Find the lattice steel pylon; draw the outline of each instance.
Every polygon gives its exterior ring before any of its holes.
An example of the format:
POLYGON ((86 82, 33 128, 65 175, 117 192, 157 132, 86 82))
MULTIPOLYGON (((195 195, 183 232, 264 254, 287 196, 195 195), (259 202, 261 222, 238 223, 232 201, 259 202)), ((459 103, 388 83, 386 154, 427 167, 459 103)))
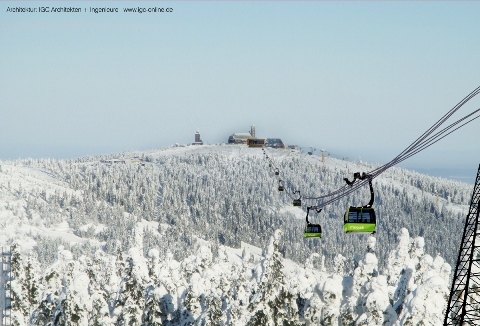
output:
POLYGON ((444 325, 480 325, 480 227, 479 221, 480 205, 480 165, 479 165, 469 210, 466 220, 458 257, 456 265, 444 321, 444 325))
POLYGON ((11 279, 11 248, 9 247, 7 248, 1 248, 0 257, 0 326, 8 326, 12 325, 11 318, 11 279))

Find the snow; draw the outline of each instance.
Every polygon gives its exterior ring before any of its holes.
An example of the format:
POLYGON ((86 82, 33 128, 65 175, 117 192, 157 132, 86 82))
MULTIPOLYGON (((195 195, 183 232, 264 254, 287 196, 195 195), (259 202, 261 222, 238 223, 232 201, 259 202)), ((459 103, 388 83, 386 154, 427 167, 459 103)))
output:
MULTIPOLYGON (((72 233, 72 231, 69 227, 65 227, 66 222, 62 222, 58 227, 55 226, 52 228, 29 226, 24 227, 23 230, 27 233, 34 235, 40 234, 44 236, 48 236, 52 238, 59 238, 67 242, 72 243, 84 243, 90 240, 88 239, 81 238, 72 233)), ((99 242, 94 240, 93 240, 95 242, 99 242)))
MULTIPOLYGON (((288 205, 290 206, 284 206, 280 209, 280 213, 289 213, 295 217, 296 218, 305 220, 306 216, 306 214, 301 208, 292 206, 288 205)), ((313 216, 309 216, 309 221, 310 219, 312 223, 314 221, 314 217, 313 216)), ((312 215, 314 214, 309 214, 312 215)))
POLYGON ((65 250, 63 246, 59 246, 58 251, 58 260, 62 262, 68 262, 72 260, 73 258, 71 251, 65 250))
MULTIPOLYGON (((258 266, 264 266, 257 270, 260 274, 256 282, 254 275, 248 276, 248 271, 252 265, 238 256, 238 249, 221 246, 220 250, 228 260, 213 262, 210 247, 204 243, 199 245, 197 252, 181 262, 174 261, 171 255, 167 255, 162 263, 156 263, 157 269, 153 273, 149 272, 149 260, 159 260, 158 249, 150 249, 148 259, 144 257, 141 249, 137 247, 129 248, 125 263, 129 272, 123 275, 123 282, 146 289, 154 286, 151 290, 142 292, 145 297, 142 302, 148 302, 148 292, 157 300, 164 301, 163 311, 173 320, 175 311, 184 307, 189 309, 191 320, 197 321, 209 316, 206 298, 229 298, 225 304, 235 306, 243 323, 249 320, 245 302, 261 306, 262 298, 274 301, 280 290, 305 299, 304 323, 310 324, 319 322, 337 324, 337 320, 343 316, 342 302, 356 302, 355 297, 361 298, 360 305, 355 308, 360 314, 356 318, 358 324, 369 325, 401 325, 408 320, 437 320, 439 315, 443 314, 445 303, 445 294, 448 289, 449 267, 439 255, 434 259, 428 255, 424 255, 420 258, 421 268, 417 270, 421 277, 415 281, 415 287, 411 289, 403 302, 402 314, 398 318, 391 304, 392 295, 388 289, 387 276, 373 273, 377 267, 377 259, 373 251, 375 247, 373 238, 367 242, 367 251, 355 271, 353 278, 337 274, 313 270, 312 260, 321 258, 319 254, 313 254, 302 267, 293 262, 279 258, 277 245, 282 236, 282 231, 278 230, 273 234, 258 266), (267 292, 266 296, 257 296, 252 302, 251 290, 262 291, 263 286, 270 286, 265 282, 278 267, 282 267, 281 272, 285 283, 280 283, 267 292), (352 292, 347 290, 355 284, 362 290, 352 292), (246 282, 235 285, 236 280, 246 278, 246 282), (275 259, 280 259, 280 265, 276 268, 275 259), (233 293, 229 288, 233 286, 237 286, 233 293), (152 277, 159 282, 154 282, 152 277)), ((61 274, 73 268, 72 274, 65 274, 63 283, 54 282, 55 278, 51 278, 43 296, 47 296, 59 286, 66 286, 59 293, 59 300, 72 300, 71 307, 81 307, 80 314, 81 324, 87 325, 88 319, 86 312, 93 309, 93 298, 97 304, 103 300, 96 293, 101 289, 93 290, 92 283, 85 269, 86 258, 81 258, 78 262, 72 261, 72 253, 59 245, 58 252, 58 260, 51 268, 61 274)), ((410 239, 403 229, 396 253, 404 253, 407 246, 422 244, 421 239, 410 239)), ((105 307, 100 309, 104 314, 105 320, 113 321, 117 318, 126 318, 124 309, 117 305, 110 315, 105 307)), ((243 248, 259 255, 259 248, 244 243, 243 248)), ((115 293, 115 286, 119 287, 119 282, 110 280, 111 289, 104 287, 107 291, 115 293)), ((96 252, 96 260, 111 259, 100 251, 96 252)), ((410 259, 419 259, 414 256, 403 257, 402 269, 410 259)), ((122 287, 125 296, 130 287, 122 287)), ((16 284, 15 291, 19 292, 23 291, 16 284)), ((51 275, 51 270, 46 270, 45 275, 51 275)), ((283 282, 276 278, 274 282, 283 282)), ((140 221, 137 226, 143 226, 140 221)), ((272 313, 267 308, 266 313, 272 313)), ((339 261, 345 260, 340 256, 339 261)), ((392 263, 398 261, 393 258, 392 263)), ((220 314, 227 314, 226 310, 220 314)))
MULTIPOLYGON (((158 305, 162 305, 170 325, 179 325, 183 322, 207 320, 219 308, 222 323, 227 324, 234 319, 238 325, 245 324, 253 317, 254 312, 264 308, 267 314, 273 311, 262 297, 283 302, 278 310, 301 323, 316 325, 323 323, 339 324, 339 320, 348 315, 359 324, 372 325, 402 325, 408 322, 436 323, 443 312, 452 267, 438 254, 434 258, 425 252, 425 246, 430 242, 421 237, 411 238, 406 228, 399 227, 389 231, 397 233, 396 249, 389 253, 386 268, 382 270, 380 255, 385 249, 380 237, 338 239, 338 248, 325 248, 332 253, 334 269, 326 269, 323 238, 316 247, 310 242, 299 242, 305 247, 312 247, 301 263, 282 258, 277 245, 288 235, 279 230, 266 230, 272 237, 264 248, 241 241, 238 249, 212 242, 202 235, 192 235, 195 250, 177 262, 169 251, 177 248, 164 248, 162 242, 149 250, 145 258, 143 248, 148 249, 148 231, 162 241, 175 227, 161 219, 150 221, 158 216, 145 216, 136 212, 117 211, 111 215, 103 215, 102 205, 107 205, 84 190, 80 190, 46 168, 39 168, 24 161, 20 162, 1 162, 0 183, 0 245, 9 244, 14 238, 20 245, 19 252, 26 256, 37 244, 34 239, 38 235, 61 239, 64 243, 94 245, 93 256, 74 258, 74 251, 59 245, 54 263, 36 271, 41 290, 37 299, 55 302, 54 311, 63 311, 59 300, 66 300, 83 309, 79 323, 85 325, 96 301, 105 323, 114 325, 126 310, 120 299, 132 283, 139 287, 143 298, 136 303, 140 312, 148 310, 146 302, 153 296, 158 305), (131 233, 123 234, 116 248, 127 242, 134 247, 123 247, 122 257, 105 253, 106 242, 97 240, 113 229, 107 219, 119 220, 133 226, 131 233), (76 212, 68 203, 63 206, 49 202, 51 196, 61 196, 65 193, 80 201, 94 211, 93 216, 98 219, 80 220, 78 228, 71 227, 76 212), (356 249, 359 259, 339 253, 343 241, 366 247, 356 249), (41 215, 41 209, 25 209, 33 200, 47 208, 41 215), (77 235, 92 229, 96 238, 85 238, 77 235), (279 278, 272 281, 270 273, 278 273, 279 278), (297 299, 304 305, 302 311, 298 310, 297 299), (344 266, 352 266, 356 260, 355 269, 347 270, 344 266), (214 257, 212 250, 218 247, 218 257, 214 257), (316 270, 314 262, 321 266, 316 270)), ((165 168, 156 159, 205 155, 219 156, 236 164, 264 157, 262 150, 238 145, 206 145, 179 147, 123 154, 124 156, 149 155, 154 162, 146 162, 145 168, 158 172, 165 168)), ((437 199, 435 191, 406 183, 402 180, 413 173, 401 169, 392 169, 375 179, 375 187, 384 185, 397 191, 405 198, 417 202, 435 203, 434 207, 444 214, 453 213, 464 214, 468 207, 462 199, 450 197, 437 199)), ((299 158, 315 167, 348 174, 372 170, 372 165, 329 158, 323 163, 318 156, 289 151, 266 149, 270 157, 277 162, 299 158)), ((280 193, 267 209, 273 214, 303 220, 306 214, 302 209, 285 204, 280 193)), ((169 188, 174 184, 162 184, 166 188, 159 194, 163 209, 177 217, 189 214, 184 193, 181 207, 170 207, 169 188)), ((76 173, 83 178, 81 168, 100 166, 102 162, 93 159, 85 163, 76 163, 80 168, 76 173)), ((209 182, 210 170, 196 176, 196 182, 209 182)), ((27 279, 23 274, 12 286, 19 294, 23 291, 19 284, 27 279)), ((434 184, 448 190, 449 182, 428 178, 434 184)), ((229 196, 232 201, 249 199, 245 196, 229 196)), ((223 194, 216 193, 216 198, 220 203, 223 194)), ((97 182, 89 179, 81 180, 87 184, 97 182)), ((68 168, 74 163, 65 163, 62 168, 68 168)), ((454 183, 455 189, 466 188, 454 183)), ((149 200, 159 202, 157 196, 149 200)), ((197 205, 207 205, 200 200, 197 205)), ((320 217, 322 223, 328 219, 320 217)), ((186 226, 194 228, 200 224, 186 226)), ((179 172, 189 173, 189 169, 179 172)))

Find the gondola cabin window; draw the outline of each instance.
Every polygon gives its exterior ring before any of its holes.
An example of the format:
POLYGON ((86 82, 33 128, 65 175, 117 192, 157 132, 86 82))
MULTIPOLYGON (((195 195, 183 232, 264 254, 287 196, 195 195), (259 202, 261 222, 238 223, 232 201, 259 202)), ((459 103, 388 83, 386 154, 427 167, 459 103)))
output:
POLYGON ((354 210, 350 210, 349 214, 348 215, 348 222, 351 223, 357 223, 358 221, 358 211, 354 210))
POLYGON ((375 223, 375 221, 373 221, 373 216, 371 216, 370 212, 368 212, 362 211, 361 218, 361 222, 364 223, 375 223))
POLYGON ((321 231, 319 226, 307 226, 307 232, 310 233, 321 233, 321 231))
POLYGON ((376 223, 376 217, 373 209, 371 208, 355 208, 351 207, 349 210, 347 223, 376 223))

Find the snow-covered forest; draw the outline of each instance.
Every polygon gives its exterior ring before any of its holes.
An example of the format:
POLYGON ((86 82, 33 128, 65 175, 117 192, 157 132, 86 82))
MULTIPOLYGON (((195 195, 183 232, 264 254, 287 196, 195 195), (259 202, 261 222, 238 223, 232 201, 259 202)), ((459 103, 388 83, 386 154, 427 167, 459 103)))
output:
POLYGON ((119 250, 116 256, 107 254, 99 248, 91 258, 83 255, 74 260, 71 252, 60 246, 54 263, 42 271, 33 253, 24 257, 18 250, 18 245, 14 243, 12 260, 14 279, 12 283, 14 319, 15 325, 288 325, 419 325, 438 325, 442 323, 444 306, 448 295, 448 284, 451 267, 439 256, 433 257, 424 253, 424 241, 422 237, 410 238, 407 229, 400 230, 398 248, 390 252, 386 270, 379 272, 374 237, 368 238, 364 253, 353 258, 355 269, 349 272, 345 265, 346 258, 339 254, 334 259, 334 271, 326 272, 324 265, 324 256, 314 253, 301 265, 283 259, 279 249, 283 231, 274 232, 261 256, 253 254, 246 248, 240 253, 219 245, 217 257, 213 256, 209 243, 199 244, 188 257, 178 262, 169 251, 162 259, 157 249, 150 249, 147 255, 143 255, 142 240, 143 224, 138 222, 134 229, 136 243, 125 253, 119 250), (314 268, 314 260, 320 260, 320 268, 314 268))
MULTIPOLYGON (((378 224, 376 237, 343 234, 343 215, 348 205, 365 205, 370 193, 365 189, 328 207, 319 216, 311 215, 310 220, 322 224, 323 239, 304 239, 305 211, 291 205, 289 198, 276 190, 277 182, 259 150, 240 146, 212 145, 179 147, 139 153, 131 152, 70 160, 32 159, 0 162, 0 222, 4 227, 3 245, 14 244, 14 279, 13 283, 15 320, 20 324, 49 324, 189 325, 301 325, 305 324, 414 325, 420 322, 439 324, 449 287, 450 267, 455 262, 462 229, 472 190, 470 185, 424 175, 398 168, 388 170, 374 181, 375 197, 378 224)), ((339 188, 352 173, 372 170, 374 165, 330 158, 323 164, 317 157, 298 152, 278 150, 269 153, 289 182, 305 194, 318 195, 339 188)))

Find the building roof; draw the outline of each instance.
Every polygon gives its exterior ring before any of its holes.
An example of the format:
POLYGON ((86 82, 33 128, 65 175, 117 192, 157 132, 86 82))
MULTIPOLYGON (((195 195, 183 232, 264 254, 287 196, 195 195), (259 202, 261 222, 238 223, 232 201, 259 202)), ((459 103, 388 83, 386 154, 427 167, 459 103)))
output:
POLYGON ((234 133, 232 136, 235 138, 248 138, 252 137, 250 133, 234 133))

